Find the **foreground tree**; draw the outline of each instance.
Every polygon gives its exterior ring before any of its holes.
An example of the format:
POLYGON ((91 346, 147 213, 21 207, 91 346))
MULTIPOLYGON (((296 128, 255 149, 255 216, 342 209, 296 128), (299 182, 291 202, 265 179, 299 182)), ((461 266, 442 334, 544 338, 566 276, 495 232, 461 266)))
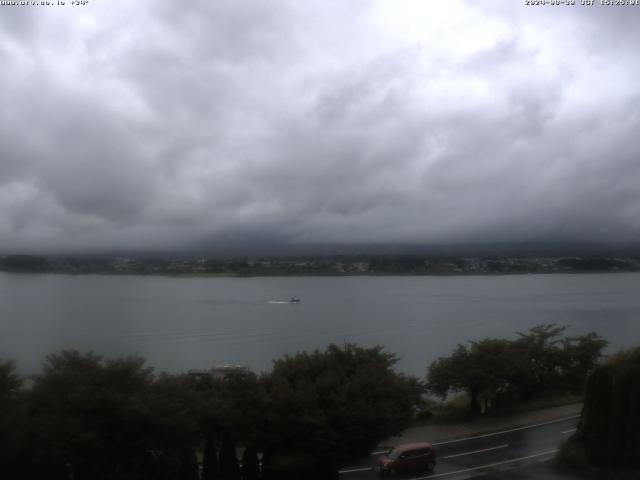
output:
POLYGON ((15 366, 13 362, 0 361, 0 478, 7 478, 18 477, 22 470, 18 462, 21 451, 21 445, 24 441, 24 427, 20 402, 22 394, 22 380, 15 371, 15 366))
POLYGON ((22 380, 15 371, 15 364, 10 361, 0 361, 0 413, 4 414, 9 409, 14 406, 20 393, 22 384, 22 380))
POLYGON ((191 390, 197 393, 199 404, 196 408, 191 409, 191 413, 198 419, 203 442, 203 467, 202 478, 209 480, 224 478, 233 479, 241 477, 238 461, 235 455, 236 447, 252 448, 257 451, 257 445, 265 445, 266 416, 265 412, 266 404, 265 391, 259 378, 251 372, 234 372, 219 380, 207 375, 188 378, 191 390))
POLYGON ((526 401, 542 393, 552 393, 579 392, 588 373, 596 364, 607 342, 593 332, 579 337, 561 337, 567 328, 554 325, 537 325, 515 340, 495 339, 486 339, 470 343, 471 346, 459 345, 450 356, 440 358, 430 365, 427 377, 427 387, 430 392, 443 398, 452 393, 465 392, 470 396, 470 413, 475 414, 482 413, 492 406, 518 401, 526 401))
POLYGON ((451 356, 438 359, 429 367, 427 388, 433 393, 443 398, 452 392, 466 392, 470 398, 470 409, 472 414, 482 413, 502 396, 511 396, 513 385, 513 380, 517 375, 513 362, 514 356, 514 345, 509 341, 497 339, 487 339, 477 342, 471 342, 470 348, 460 344, 451 356))
POLYGON ((149 471, 149 454, 153 445, 149 436, 149 427, 153 420, 147 407, 152 373, 141 358, 131 357, 108 361, 92 353, 84 354, 73 351, 64 351, 48 358, 41 375, 37 377, 27 399, 27 411, 30 427, 31 448, 28 471, 23 478, 68 478, 73 475, 74 480, 120 478, 139 479, 146 478, 149 471))
POLYGON ((521 400, 526 401, 543 392, 576 393, 582 392, 583 386, 588 373, 595 367, 602 354, 603 348, 609 343, 594 332, 578 337, 562 337, 568 327, 564 326, 559 327, 553 324, 544 324, 531 328, 527 334, 519 333, 520 338, 514 342, 515 354, 512 360, 516 362, 517 368, 517 375, 514 380, 516 389, 521 400))
POLYGON ((558 388, 561 373, 561 369, 567 362, 566 353, 561 347, 563 340, 561 336, 566 330, 567 326, 558 326, 551 324, 543 324, 531 328, 526 334, 518 332, 520 338, 513 342, 514 349, 511 361, 517 366, 517 375, 513 378, 520 400, 527 401, 549 386, 558 388))
POLYGON ((586 383, 584 408, 577 432, 571 440, 573 446, 583 451, 589 464, 597 466, 640 468, 640 347, 615 355, 609 361, 592 372, 586 383))
POLYGON ((240 480, 240 468, 236 453, 235 443, 228 434, 225 434, 222 440, 220 452, 220 478, 223 480, 240 480))
POLYGON ((159 478, 186 480, 198 480, 198 468, 196 456, 196 451, 204 437, 201 424, 202 414, 202 399, 198 391, 193 388, 188 375, 176 375, 160 374, 150 386, 150 393, 148 399, 148 406, 152 419, 150 426, 150 444, 155 456, 162 460, 163 468, 157 469, 155 475, 159 478))
POLYGON ((259 466, 259 462, 257 454, 257 449, 254 447, 246 447, 243 453, 242 460, 242 480, 258 480, 260 477, 259 466))
POLYGON ((214 430, 210 427, 206 434, 205 439, 202 466, 202 473, 201 480, 217 480, 219 477, 219 471, 218 460, 215 437, 214 430))
POLYGON ((399 432, 409 424, 419 401, 422 388, 417 380, 400 375, 392 370, 397 357, 382 351, 381 347, 366 349, 347 344, 342 348, 331 344, 324 352, 301 353, 292 357, 288 356, 276 361, 272 373, 264 380, 268 396, 269 450, 265 455, 265 468, 272 475, 276 474, 278 478, 323 479, 337 478, 337 470, 345 461, 367 453, 381 440, 399 432))
POLYGON ((590 372, 601 358, 602 351, 608 344, 608 342, 593 332, 577 337, 565 339, 563 342, 563 349, 565 353, 562 366, 562 379, 570 390, 575 391, 582 391, 585 380, 590 372))

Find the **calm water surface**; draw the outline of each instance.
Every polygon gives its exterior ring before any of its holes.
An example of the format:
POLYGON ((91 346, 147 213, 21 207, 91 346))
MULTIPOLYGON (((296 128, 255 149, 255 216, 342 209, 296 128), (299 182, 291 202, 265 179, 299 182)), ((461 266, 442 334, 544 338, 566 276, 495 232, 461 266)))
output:
POLYGON ((0 357, 17 360, 21 373, 36 373, 47 354, 66 348, 89 349, 109 356, 139 353, 158 369, 176 372, 224 363, 243 363, 258 371, 270 369, 272 359, 287 353, 324 347, 330 343, 355 342, 363 346, 382 345, 399 356, 398 370, 423 376, 430 361, 447 354, 459 343, 491 336, 510 337, 539 323, 570 324, 569 334, 579 334, 594 330, 609 340, 613 349, 640 344, 640 274, 528 275, 453 277, 299 277, 255 278, 185 278, 138 276, 81 276, 14 274, 0 273, 0 357), (300 305, 272 303, 292 296, 303 298, 300 305))

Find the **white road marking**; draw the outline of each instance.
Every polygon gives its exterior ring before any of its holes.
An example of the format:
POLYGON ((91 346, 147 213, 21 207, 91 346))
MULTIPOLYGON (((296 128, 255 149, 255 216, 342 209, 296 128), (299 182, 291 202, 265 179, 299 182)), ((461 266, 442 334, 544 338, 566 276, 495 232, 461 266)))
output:
POLYGON ((577 429, 578 428, 575 428, 567 430, 561 432, 562 434, 566 434, 575 432, 577 429))
POLYGON ((468 468, 455 471, 438 474, 431 474, 427 476, 421 477, 417 477, 410 480, 426 480, 469 472, 504 465, 547 455, 554 454, 559 450, 555 449, 527 456, 518 458, 475 467, 468 468))
POLYGON ((473 451, 455 454, 442 457, 442 458, 447 459, 454 458, 462 456, 491 451, 499 449, 508 448, 508 444, 497 446, 473 451))
POLYGON ((383 454, 388 452, 390 450, 383 450, 379 451, 371 452, 371 455, 378 455, 383 454))
POLYGON ((341 470, 337 473, 341 474, 352 473, 367 471, 373 470, 373 468, 371 467, 367 467, 365 468, 360 468, 345 470, 341 470))
POLYGON ((486 434, 482 434, 474 436, 434 443, 431 444, 435 446, 443 445, 476 439, 485 438, 512 432, 517 431, 549 425, 562 422, 580 417, 580 415, 576 415, 568 417, 551 421, 544 422, 537 424, 513 428, 506 430, 486 434))

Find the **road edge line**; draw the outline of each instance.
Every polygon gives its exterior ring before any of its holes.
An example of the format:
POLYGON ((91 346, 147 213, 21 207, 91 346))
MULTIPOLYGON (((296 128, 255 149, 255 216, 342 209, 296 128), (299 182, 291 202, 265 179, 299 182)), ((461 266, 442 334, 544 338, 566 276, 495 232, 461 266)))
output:
POLYGON ((446 472, 438 474, 431 474, 427 476, 411 478, 410 480, 425 480, 459 474, 490 468, 498 466, 505 465, 543 456, 557 453, 559 449, 554 449, 523 457, 497 462, 476 467, 472 467, 451 472, 446 472))
POLYGON ((473 436, 432 443, 432 446, 436 446, 477 439, 490 437, 502 434, 509 433, 522 430, 544 426, 562 422, 578 418, 582 415, 578 415, 580 414, 571 416, 532 425, 511 428, 506 430, 484 434, 475 435, 473 436))
POLYGON ((462 456, 475 454, 480 453, 497 450, 498 449, 508 448, 510 446, 507 444, 487 448, 473 451, 454 454, 442 457, 443 459, 447 459, 454 458, 462 456))

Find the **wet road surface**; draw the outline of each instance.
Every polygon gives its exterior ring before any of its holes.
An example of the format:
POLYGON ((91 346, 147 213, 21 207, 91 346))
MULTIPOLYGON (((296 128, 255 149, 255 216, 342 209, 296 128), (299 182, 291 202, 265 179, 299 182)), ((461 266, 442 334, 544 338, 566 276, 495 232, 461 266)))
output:
MULTIPOLYGON (((437 465, 433 472, 415 472, 407 474, 398 474, 397 479, 426 480, 437 479, 456 480, 472 478, 551 478, 547 468, 531 468, 532 465, 551 460, 562 442, 574 432, 578 421, 577 415, 571 417, 469 437, 432 443, 437 455, 437 465), (526 472, 530 469, 532 477, 526 472), (541 477, 537 472, 544 472, 541 477)), ((341 471, 341 480, 359 480, 380 478, 374 469, 376 458, 384 452, 373 452, 372 456, 345 467, 341 471)), ((559 476, 557 478, 576 478, 559 476)), ((431 441, 425 437, 424 441, 431 441)))

